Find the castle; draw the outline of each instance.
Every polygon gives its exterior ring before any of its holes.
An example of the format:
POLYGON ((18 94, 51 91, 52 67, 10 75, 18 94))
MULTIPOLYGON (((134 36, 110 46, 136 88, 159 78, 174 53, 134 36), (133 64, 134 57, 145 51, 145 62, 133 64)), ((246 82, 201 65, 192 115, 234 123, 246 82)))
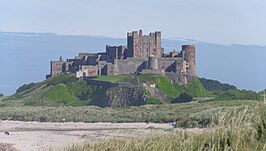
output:
POLYGON ((148 35, 143 35, 141 30, 127 33, 127 46, 114 46, 106 45, 106 52, 92 53, 81 53, 73 59, 62 60, 60 56, 60 60, 50 62, 51 69, 50 74, 46 76, 48 78, 57 75, 61 73, 75 73, 77 78, 87 77, 91 77, 99 75, 116 75, 139 74, 161 74, 167 76, 172 82, 177 83, 184 85, 196 75, 195 56, 195 45, 183 45, 180 52, 173 51, 169 53, 164 53, 164 50, 161 46, 161 32, 157 31, 148 35))

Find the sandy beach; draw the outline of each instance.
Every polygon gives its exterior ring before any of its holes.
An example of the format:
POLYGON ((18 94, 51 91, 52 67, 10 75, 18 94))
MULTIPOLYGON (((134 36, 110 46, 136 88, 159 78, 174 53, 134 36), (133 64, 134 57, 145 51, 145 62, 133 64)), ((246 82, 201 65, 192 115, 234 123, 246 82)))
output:
POLYGON ((71 122, 61 123, 37 122, 31 122, 9 121, 0 121, 0 146, 5 150, 9 149, 12 150, 29 151, 27 150, 36 151, 45 151, 50 149, 55 150, 63 150, 67 147, 73 144, 81 144, 85 142, 95 142, 107 139, 114 138, 127 138, 143 136, 149 136, 149 134, 161 134, 170 133, 165 130, 173 128, 169 124, 141 123, 75 123, 71 122), (5 131, 9 132, 9 136, 4 133, 5 131))

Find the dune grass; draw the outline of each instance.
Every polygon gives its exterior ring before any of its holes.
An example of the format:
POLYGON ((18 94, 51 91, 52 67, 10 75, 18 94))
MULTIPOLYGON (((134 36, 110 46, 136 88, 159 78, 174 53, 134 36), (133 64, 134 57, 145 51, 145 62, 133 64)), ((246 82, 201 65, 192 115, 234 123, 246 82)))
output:
POLYGON ((117 150, 128 151, 137 151, 141 150, 154 151, 167 150, 171 151, 180 150, 208 150, 215 151, 232 150, 258 151, 266 149, 266 106, 263 102, 255 101, 211 101, 213 102, 195 103, 183 103, 173 104, 151 105, 147 105, 136 107, 114 108, 103 108, 92 106, 70 107, 34 107, 30 106, 14 107, 0 107, 0 118, 3 119, 26 121, 57 122, 65 121, 84 122, 143 122, 147 121, 163 123, 173 121, 177 121, 178 127, 187 128, 207 128, 208 130, 201 133, 190 133, 184 130, 180 131, 175 131, 170 135, 159 135, 143 137, 138 137, 127 139, 112 139, 92 144, 88 142, 80 146, 75 145, 66 149, 70 151, 93 150, 106 150, 113 151, 117 150))
POLYGON ((211 120, 207 127, 209 129, 202 133, 190 133, 185 130, 177 131, 172 134, 168 135, 159 135, 155 136, 139 137, 128 139, 111 139, 96 143, 86 143, 83 145, 74 145, 66 149, 68 151, 78 151, 91 150, 98 151, 102 150, 115 151, 119 150, 122 151, 160 151, 164 150, 171 151, 189 151, 193 150, 200 151, 235 151, 257 151, 266 150, 266 106, 259 103, 255 106, 251 106, 245 105, 231 108, 228 110, 223 112, 221 111, 215 112, 212 116, 211 120))
POLYGON ((184 127, 200 127, 204 126, 204 122, 209 122, 213 114, 217 112, 224 112, 233 108, 245 105, 251 107, 255 107, 258 101, 212 101, 214 102, 196 103, 184 103, 170 104, 152 105, 134 106, 121 108, 109 107, 104 108, 93 106, 75 106, 77 107, 69 106, 50 107, 38 106, 35 107, 31 106, 9 107, 0 107, 0 119, 4 119, 26 121, 37 121, 56 122, 61 121, 64 117, 66 121, 95 122, 143 122, 148 120, 152 122, 166 122, 176 120, 184 127))

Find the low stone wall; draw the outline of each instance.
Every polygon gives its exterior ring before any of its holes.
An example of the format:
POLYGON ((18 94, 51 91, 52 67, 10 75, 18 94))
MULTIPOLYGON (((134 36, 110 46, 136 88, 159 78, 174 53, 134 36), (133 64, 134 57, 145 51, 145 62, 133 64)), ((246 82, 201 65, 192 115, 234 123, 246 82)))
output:
POLYGON ((85 78, 85 79, 88 83, 88 84, 100 86, 111 87, 127 87, 132 88, 139 87, 143 87, 143 83, 136 83, 124 82, 120 82, 114 83, 107 81, 102 81, 94 80, 89 78, 85 78))

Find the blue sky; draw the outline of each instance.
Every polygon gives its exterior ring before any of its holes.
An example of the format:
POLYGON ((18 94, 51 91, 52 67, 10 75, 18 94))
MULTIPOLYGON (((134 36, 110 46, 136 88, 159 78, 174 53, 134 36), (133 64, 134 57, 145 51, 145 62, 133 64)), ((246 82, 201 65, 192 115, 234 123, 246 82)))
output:
MULTIPOLYGON (((208 47, 199 46, 198 56, 199 62, 198 75, 208 78, 214 79, 236 85, 237 87, 259 91, 266 87, 265 70, 264 60, 266 60, 266 26, 266 0, 0 0, 0 32, 24 32, 47 33, 55 33, 61 35, 80 35, 103 36, 121 38, 125 38, 128 31, 143 29, 144 34, 158 30, 162 31, 162 37, 165 39, 192 39, 208 43, 208 47), (209 43, 225 44, 228 46, 219 45, 219 51, 209 43), (236 47, 229 44, 238 44, 247 45, 236 47), (260 45, 261 47, 253 45, 260 45)), ((94 44, 93 40, 80 42, 78 38, 74 43, 67 41, 67 44, 62 42, 67 37, 55 35, 43 36, 38 38, 28 39, 24 37, 9 38, 0 34, 0 64, 5 65, 0 67, 0 71, 6 71, 1 73, 0 86, 0 93, 11 94, 20 86, 25 83, 35 82, 43 80, 45 74, 48 74, 49 68, 49 60, 58 58, 61 55, 66 57, 72 57, 82 50, 102 50, 107 42, 103 42, 94 44), (42 56, 46 56, 38 60, 36 64, 32 65, 30 60, 42 56), (16 61, 9 61, 12 55, 17 57, 16 61), (23 76, 17 77, 16 72, 23 76)), ((80 39, 86 38, 85 36, 80 39)))
POLYGON ((91 35, 115 37, 124 37, 125 33, 132 30, 142 29, 147 32, 157 30, 163 31, 163 38, 173 38, 180 37, 194 39, 208 42, 224 44, 249 44, 266 45, 266 1, 264 0, 0 0, 0 31, 15 32, 45 32, 69 35, 91 35))

